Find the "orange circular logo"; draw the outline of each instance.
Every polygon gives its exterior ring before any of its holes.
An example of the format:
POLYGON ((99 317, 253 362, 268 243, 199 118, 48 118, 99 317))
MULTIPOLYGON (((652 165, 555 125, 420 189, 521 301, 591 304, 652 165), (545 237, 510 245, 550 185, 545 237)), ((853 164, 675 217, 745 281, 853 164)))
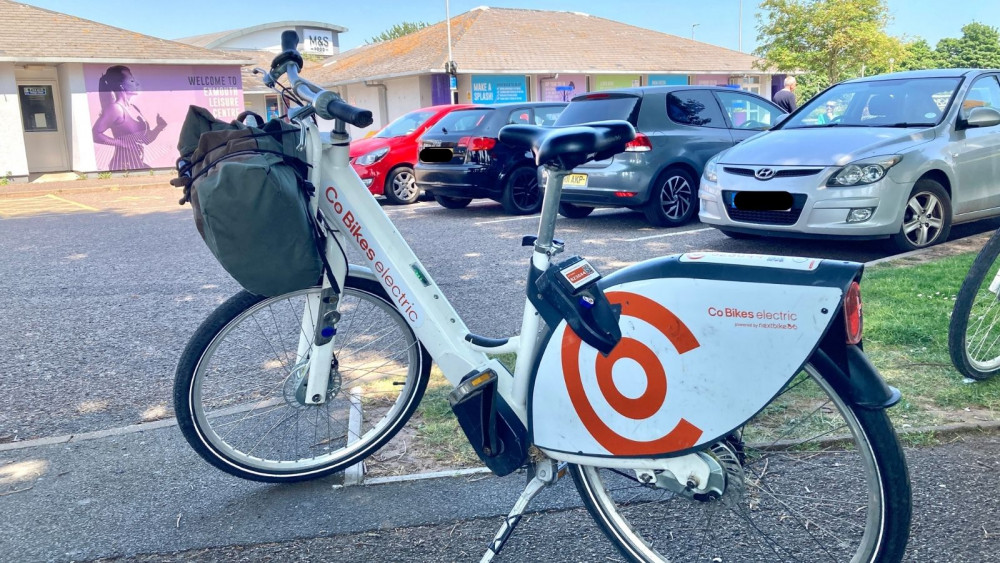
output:
MULTIPOLYGON (((647 345, 635 339, 625 336, 607 356, 598 354, 593 368, 601 395, 618 414, 632 420, 647 420, 662 410, 667 398, 667 376, 661 361, 647 345), (646 378, 645 390, 640 397, 631 398, 621 393, 612 378, 613 366, 622 359, 628 359, 640 365, 646 378)), ((619 434, 607 425, 597 413, 587 396, 582 379, 580 365, 581 339, 568 326, 563 334, 561 354, 565 382, 572 403, 581 421, 598 443, 612 454, 628 456, 659 455, 695 446, 703 431, 682 417, 674 428, 661 437, 647 441, 634 440, 619 434)), ((661 305, 646 297, 634 293, 617 291, 606 294, 611 303, 621 305, 622 315, 637 318, 654 327, 667 338, 681 355, 698 347, 697 339, 678 317, 661 305)))

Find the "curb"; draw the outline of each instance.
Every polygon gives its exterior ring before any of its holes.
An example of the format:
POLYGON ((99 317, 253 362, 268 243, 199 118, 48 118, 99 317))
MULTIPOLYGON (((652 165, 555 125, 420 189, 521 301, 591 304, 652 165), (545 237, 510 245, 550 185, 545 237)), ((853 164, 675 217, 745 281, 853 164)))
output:
MULTIPOLYGON (((0 199, 7 198, 12 199, 38 197, 47 194, 83 194, 124 191, 172 187, 167 180, 162 182, 150 182, 131 184, 114 184, 94 186, 76 187, 65 187, 48 189, 42 188, 16 191, 0 189, 0 199)), ((38 186, 44 186, 43 183, 38 186)))
MULTIPOLYGON (((157 421, 98 431, 43 438, 0 444, 0 453, 30 448, 93 440, 177 426, 176 417, 157 421)), ((480 467, 452 469, 367 479, 362 478, 355 484, 334 485, 335 489, 359 485, 371 486, 479 475, 492 475, 492 471, 486 467, 480 467)), ((898 428, 895 433, 902 438, 908 435, 932 433, 936 436, 959 436, 976 433, 1000 432, 1000 421, 985 421, 970 423, 955 423, 933 426, 910 428, 898 428)))

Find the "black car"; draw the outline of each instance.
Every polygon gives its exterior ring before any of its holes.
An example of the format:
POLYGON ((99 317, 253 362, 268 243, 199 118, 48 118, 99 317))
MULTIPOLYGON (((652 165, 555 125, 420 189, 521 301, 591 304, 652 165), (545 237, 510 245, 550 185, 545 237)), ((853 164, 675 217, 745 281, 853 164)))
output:
POLYGON ((558 127, 611 119, 627 120, 636 128, 637 136, 623 152, 608 159, 590 162, 576 168, 564 181, 559 213, 570 218, 584 218, 596 207, 627 207, 644 212, 647 222, 655 226, 678 226, 698 215, 698 182, 707 161, 717 153, 776 124, 783 114, 776 105, 752 93, 730 88, 705 86, 653 86, 589 93, 574 98, 556 121, 558 127))
POLYGON ((416 183, 420 188, 433 194, 434 199, 442 206, 452 209, 463 208, 476 198, 488 198, 500 202, 509 214, 531 214, 539 211, 542 201, 542 190, 539 185, 537 170, 530 153, 501 142, 497 139, 499 130, 507 124, 523 123, 551 126, 567 104, 544 102, 525 102, 480 106, 454 111, 445 116, 422 136, 419 143, 420 157, 414 168, 416 183))

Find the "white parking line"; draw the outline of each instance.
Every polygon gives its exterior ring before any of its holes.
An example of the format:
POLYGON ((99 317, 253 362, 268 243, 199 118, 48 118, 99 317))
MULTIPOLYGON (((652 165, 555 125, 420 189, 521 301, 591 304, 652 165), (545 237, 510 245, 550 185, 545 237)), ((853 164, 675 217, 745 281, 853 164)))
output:
POLYGON ((619 239, 625 242, 633 242, 657 238, 671 237, 712 230, 709 226, 705 228, 695 229, 683 231, 660 234, 628 239, 619 239))
MULTIPOLYGON (((541 215, 532 215, 528 216, 522 216, 478 222, 474 223, 476 225, 483 225, 504 222, 531 219, 539 219, 541 215)), ((589 216, 596 216, 606 214, 609 212, 621 211, 622 209, 612 208, 601 210, 596 210, 589 216)), ((561 217, 558 219, 562 220, 566 218, 561 217)))

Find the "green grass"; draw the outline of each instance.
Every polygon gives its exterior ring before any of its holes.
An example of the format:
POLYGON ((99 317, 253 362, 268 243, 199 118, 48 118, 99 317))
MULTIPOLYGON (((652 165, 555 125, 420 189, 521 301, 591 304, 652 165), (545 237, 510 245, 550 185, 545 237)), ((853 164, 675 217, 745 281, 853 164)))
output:
POLYGON ((865 351, 889 383, 899 388, 903 394, 903 402, 889 412, 898 425, 918 427, 947 421, 967 408, 981 410, 983 416, 994 419, 1000 406, 1000 379, 968 384, 952 365, 948 350, 948 327, 957 292, 976 253, 967 253, 917 265, 905 266, 882 265, 868 270, 862 281, 865 351))
POLYGON ((479 463, 478 457, 468 442, 446 398, 453 388, 435 365, 425 394, 417 410, 413 421, 416 425, 417 435, 417 447, 420 451, 430 455, 437 461, 450 465, 460 465, 471 466, 479 463))

